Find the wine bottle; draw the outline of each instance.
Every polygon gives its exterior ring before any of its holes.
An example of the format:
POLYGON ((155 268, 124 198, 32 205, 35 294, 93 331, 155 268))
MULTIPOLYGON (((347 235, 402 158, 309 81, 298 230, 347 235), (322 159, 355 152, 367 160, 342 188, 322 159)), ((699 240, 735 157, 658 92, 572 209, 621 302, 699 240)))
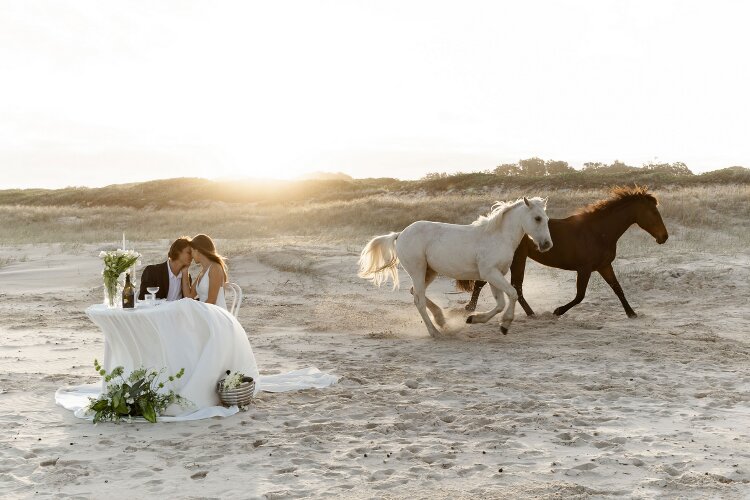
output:
POLYGON ((126 273, 126 282, 122 292, 122 308, 135 308, 135 289, 131 282, 130 273, 126 273))

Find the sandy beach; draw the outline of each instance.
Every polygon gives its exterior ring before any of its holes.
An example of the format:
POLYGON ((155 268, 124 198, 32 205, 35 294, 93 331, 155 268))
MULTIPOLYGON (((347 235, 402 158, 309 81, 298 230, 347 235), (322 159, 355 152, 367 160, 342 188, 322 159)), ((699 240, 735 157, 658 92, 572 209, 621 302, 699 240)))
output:
POLYGON ((0 500, 51 499, 139 500, 300 498, 442 500, 693 499, 750 500, 750 68, 748 62, 750 2, 651 1, 284 1, 39 2, 19 0, 0 3, 0 500), (125 275, 137 259, 135 289, 157 288, 161 302, 138 303, 125 275), (474 299, 449 277, 486 282, 474 311, 474 299))
MULTIPOLYGON (((559 319, 549 312, 573 295, 575 274, 528 264, 525 295, 539 316, 528 319, 519 308, 510 335, 501 336, 497 320, 484 325, 464 325, 466 293, 455 293, 451 280, 438 279, 429 294, 449 311, 449 339, 429 339, 409 296, 407 275, 401 290, 377 289, 355 276, 358 249, 352 246, 267 243, 279 260, 307 262, 305 266, 268 266, 250 252, 231 259, 232 277, 248 294, 240 314, 262 374, 312 366, 343 376, 339 384, 329 389, 261 395, 253 407, 230 418, 167 424, 92 424, 53 404, 56 388, 96 380, 91 362, 104 350, 101 335, 82 311, 101 298, 99 245, 19 245, 0 248, 7 264, 0 269, 1 405, 0 494, 3 498, 50 497, 58 498, 127 497, 137 494, 186 498, 279 498, 312 497, 382 498, 602 498, 705 497, 742 498, 750 495, 750 382, 747 301, 750 291, 750 254, 698 254, 675 245, 660 247, 658 256, 616 261, 623 287, 639 317, 629 321, 602 279, 594 279, 584 302, 559 319)), ((145 262, 157 261, 165 242, 137 243, 145 262)), ((491 294, 481 298, 478 309, 489 309, 491 294)))

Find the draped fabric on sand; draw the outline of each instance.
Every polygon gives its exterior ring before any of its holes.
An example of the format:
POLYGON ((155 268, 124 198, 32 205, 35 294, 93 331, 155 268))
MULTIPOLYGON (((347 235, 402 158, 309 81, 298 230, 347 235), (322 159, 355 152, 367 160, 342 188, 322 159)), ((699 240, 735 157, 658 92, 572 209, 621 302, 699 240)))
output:
MULTIPOLYGON (((85 312, 101 329, 105 338, 105 351, 102 365, 109 371, 117 366, 123 366, 126 374, 140 367, 159 369, 164 368, 160 379, 165 382, 165 390, 170 386, 190 403, 185 406, 171 405, 159 421, 191 420, 216 416, 228 416, 239 411, 236 407, 225 408, 219 405, 216 384, 226 370, 243 373, 257 380, 256 391, 278 392, 325 387, 336 382, 338 377, 309 368, 276 375, 260 376, 253 352, 244 329, 235 318, 224 309, 187 298, 159 306, 125 311, 121 309, 108 309, 102 305, 91 306, 85 312), (172 383, 165 379, 176 372, 185 367, 185 375, 172 383)), ((55 395, 56 403, 75 412, 76 417, 89 418, 84 411, 89 402, 89 397, 97 398, 104 384, 103 380, 97 383, 59 389, 55 395)))

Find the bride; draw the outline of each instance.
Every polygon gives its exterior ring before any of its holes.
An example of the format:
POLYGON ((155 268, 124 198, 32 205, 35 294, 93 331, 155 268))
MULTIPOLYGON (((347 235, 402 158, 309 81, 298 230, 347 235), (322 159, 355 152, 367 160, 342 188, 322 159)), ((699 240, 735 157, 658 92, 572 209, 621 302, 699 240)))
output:
POLYGON ((228 280, 226 264, 222 256, 217 253, 214 243, 208 235, 200 234, 191 239, 190 244, 194 261, 201 266, 201 270, 195 281, 191 284, 186 268, 182 271, 182 285, 184 297, 197 298, 202 302, 212 304, 227 309, 225 300, 224 285, 228 280))

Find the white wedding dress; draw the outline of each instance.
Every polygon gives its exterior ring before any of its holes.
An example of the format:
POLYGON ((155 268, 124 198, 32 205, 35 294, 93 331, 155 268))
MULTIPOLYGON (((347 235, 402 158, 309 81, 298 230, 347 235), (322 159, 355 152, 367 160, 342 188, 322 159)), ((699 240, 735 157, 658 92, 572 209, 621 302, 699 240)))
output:
MULTIPOLYGON (((199 301, 206 303, 208 298, 210 282, 209 272, 213 264, 211 264, 201 278, 196 287, 196 292, 197 292, 199 301)), ((225 298, 224 286, 220 286, 215 305, 224 309, 227 309, 225 298)))

